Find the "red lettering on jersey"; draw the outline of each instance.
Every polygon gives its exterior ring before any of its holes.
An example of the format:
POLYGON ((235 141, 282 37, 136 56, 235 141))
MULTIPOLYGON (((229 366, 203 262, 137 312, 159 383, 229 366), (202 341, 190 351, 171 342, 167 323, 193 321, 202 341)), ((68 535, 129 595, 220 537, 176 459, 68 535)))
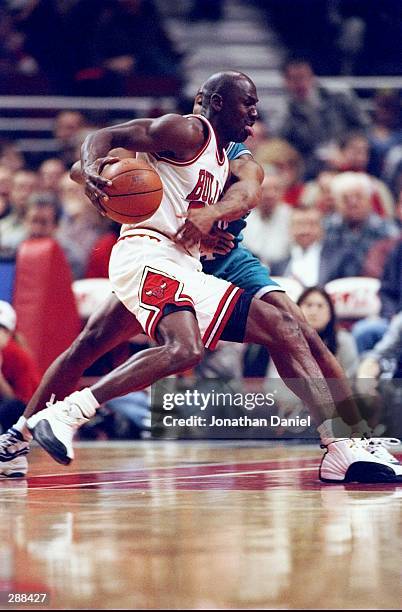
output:
POLYGON ((196 185, 192 191, 186 196, 186 200, 191 201, 190 207, 194 208, 193 204, 195 201, 198 205, 202 202, 211 205, 215 203, 220 195, 221 192, 219 182, 211 173, 204 169, 199 170, 199 177, 196 185))
POLYGON ((186 200, 200 200, 203 192, 205 180, 206 180, 206 171, 202 169, 199 171, 199 175, 197 183, 191 193, 186 196, 186 200))

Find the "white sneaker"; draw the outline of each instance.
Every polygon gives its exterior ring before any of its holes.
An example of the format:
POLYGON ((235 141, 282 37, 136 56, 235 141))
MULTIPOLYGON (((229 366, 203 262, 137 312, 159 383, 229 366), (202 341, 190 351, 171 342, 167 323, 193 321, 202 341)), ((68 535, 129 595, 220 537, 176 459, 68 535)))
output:
POLYGON ((322 459, 319 471, 319 477, 321 481, 329 483, 351 482, 368 483, 391 483, 402 482, 402 466, 381 459, 366 450, 367 441, 354 438, 333 441, 326 446, 326 451, 322 459))
POLYGON ((27 473, 28 467, 28 463, 25 455, 30 451, 29 444, 23 437, 19 431, 13 428, 9 428, 4 434, 0 436, 0 477, 24 477, 27 473))
POLYGON ((83 416, 82 412, 78 405, 65 400, 54 403, 48 402, 46 408, 32 416, 27 421, 27 426, 33 437, 52 457, 56 461, 67 466, 74 457, 73 444, 73 438, 75 433, 78 428, 90 420, 83 416))
POLYGON ((366 440, 361 440, 365 445, 366 450, 377 458, 383 461, 390 463, 394 465, 401 465, 401 462, 387 449, 393 446, 401 446, 401 441, 396 438, 377 438, 373 437, 366 440))

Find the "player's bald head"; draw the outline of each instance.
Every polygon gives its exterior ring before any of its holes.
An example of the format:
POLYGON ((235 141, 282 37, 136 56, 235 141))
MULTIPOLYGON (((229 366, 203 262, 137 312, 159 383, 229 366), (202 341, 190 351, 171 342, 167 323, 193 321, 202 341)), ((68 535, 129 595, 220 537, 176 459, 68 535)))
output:
POLYGON ((255 86, 252 80, 246 74, 236 71, 225 71, 216 73, 210 76, 204 83, 200 89, 203 97, 203 106, 208 104, 214 94, 217 94, 223 98, 224 98, 233 93, 236 89, 247 86, 255 90, 255 86))

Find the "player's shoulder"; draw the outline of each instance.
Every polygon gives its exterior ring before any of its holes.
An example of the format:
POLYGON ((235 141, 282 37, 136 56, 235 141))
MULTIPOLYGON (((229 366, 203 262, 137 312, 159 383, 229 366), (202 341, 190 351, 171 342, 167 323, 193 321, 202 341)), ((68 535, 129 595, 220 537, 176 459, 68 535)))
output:
POLYGON ((229 160, 232 161, 241 157, 245 155, 252 155, 250 150, 246 147, 247 146, 243 143, 230 142, 226 150, 227 155, 229 160))

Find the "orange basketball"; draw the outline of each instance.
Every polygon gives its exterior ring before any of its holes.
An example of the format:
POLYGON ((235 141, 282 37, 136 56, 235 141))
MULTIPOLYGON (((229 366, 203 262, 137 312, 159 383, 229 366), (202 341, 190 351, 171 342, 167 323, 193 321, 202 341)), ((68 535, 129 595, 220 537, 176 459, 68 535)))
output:
POLYGON ((109 218, 120 223, 137 223, 145 220, 152 216, 158 208, 162 200, 163 188, 161 180, 157 172, 150 166, 146 162, 132 158, 127 158, 113 164, 106 165, 102 172, 102 176, 112 180, 112 185, 107 187, 103 190, 109 195, 109 200, 102 203, 109 218))

